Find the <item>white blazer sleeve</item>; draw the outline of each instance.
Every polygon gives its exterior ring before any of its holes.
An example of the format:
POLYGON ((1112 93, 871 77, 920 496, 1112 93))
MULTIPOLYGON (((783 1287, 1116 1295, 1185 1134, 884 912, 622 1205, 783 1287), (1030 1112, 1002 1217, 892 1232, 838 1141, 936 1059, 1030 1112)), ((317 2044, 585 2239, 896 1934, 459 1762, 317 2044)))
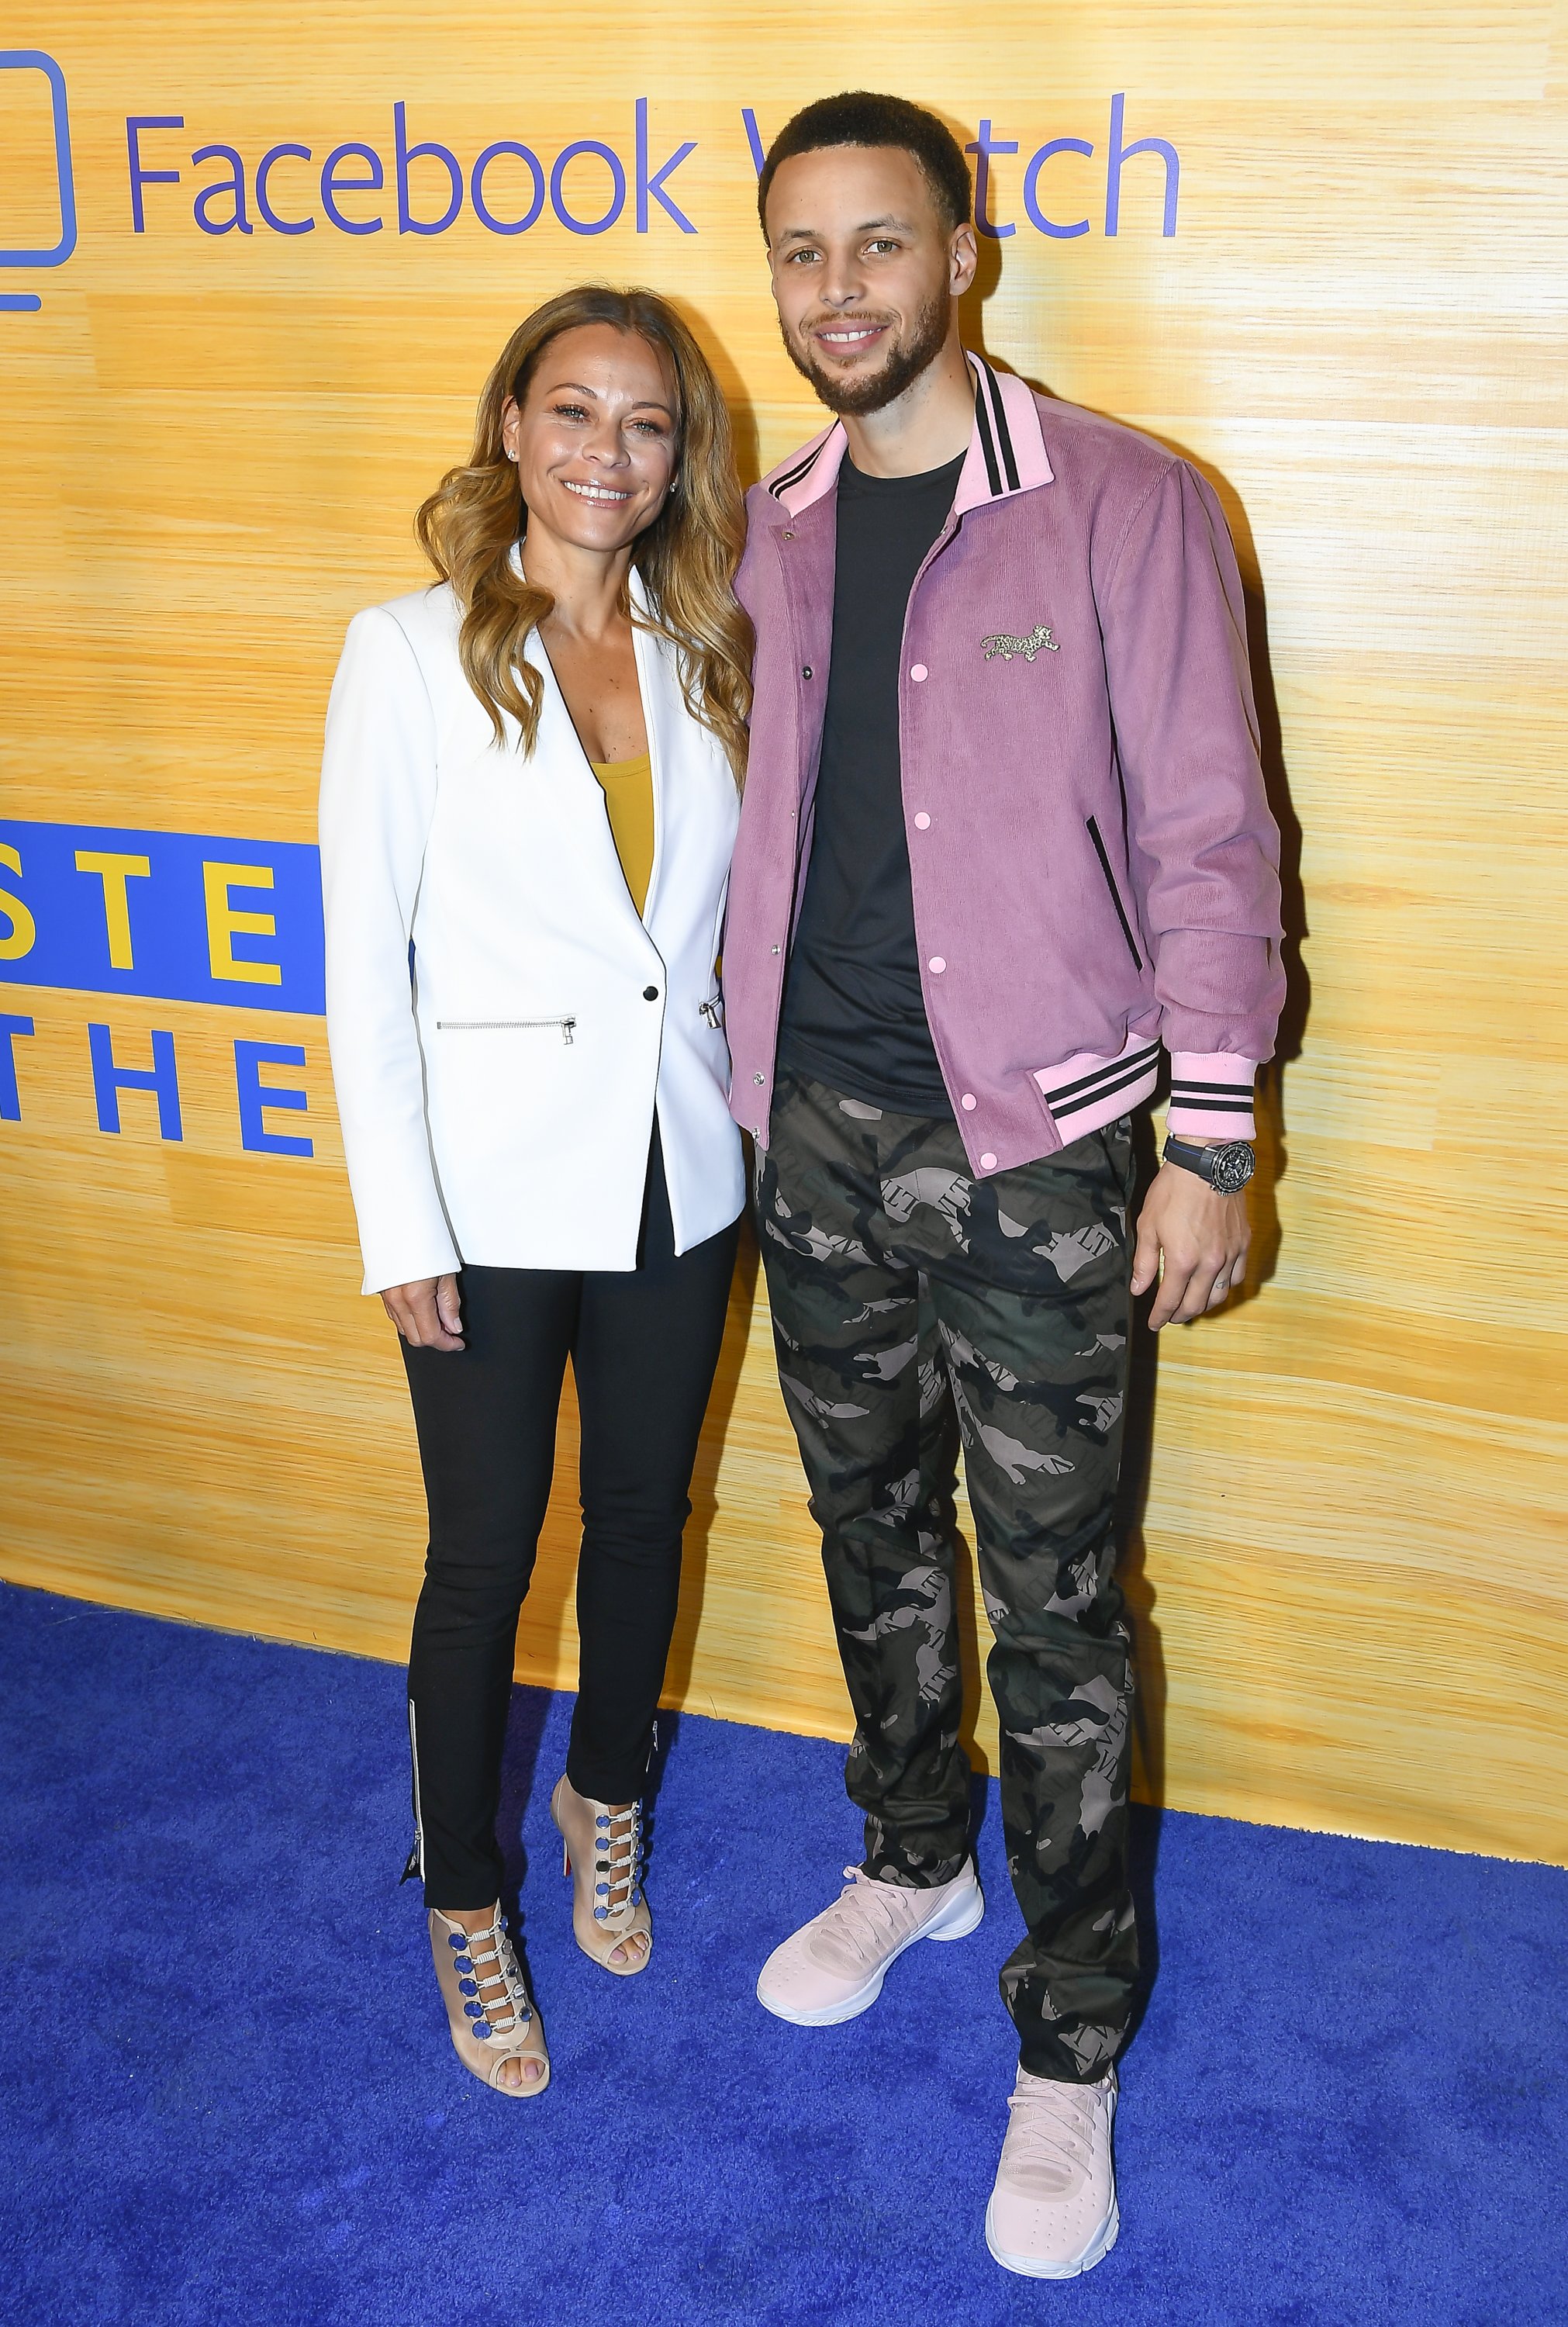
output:
POLYGON ((366 1293, 454 1270, 462 1263, 443 1204, 432 1155, 422 1059, 411 991, 410 936, 437 788, 435 726, 425 684, 407 638, 392 613, 372 607, 351 621, 329 704, 320 805, 328 1038, 349 1174, 364 1259, 366 1293))

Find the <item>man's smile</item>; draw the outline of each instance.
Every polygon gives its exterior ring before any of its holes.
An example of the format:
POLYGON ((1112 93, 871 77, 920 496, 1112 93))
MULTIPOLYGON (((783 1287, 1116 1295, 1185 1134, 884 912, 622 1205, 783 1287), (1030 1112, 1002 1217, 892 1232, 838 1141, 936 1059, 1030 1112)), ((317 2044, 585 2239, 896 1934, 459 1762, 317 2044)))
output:
POLYGON ((887 322, 856 319, 817 327, 808 334, 814 343, 837 353, 855 353, 870 346, 891 328, 887 322))

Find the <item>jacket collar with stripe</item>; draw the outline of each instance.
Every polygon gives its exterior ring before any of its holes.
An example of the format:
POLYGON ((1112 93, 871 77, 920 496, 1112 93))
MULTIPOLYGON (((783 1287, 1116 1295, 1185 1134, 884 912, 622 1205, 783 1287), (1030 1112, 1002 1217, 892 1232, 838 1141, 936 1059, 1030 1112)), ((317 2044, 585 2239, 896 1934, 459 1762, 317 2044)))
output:
MULTIPOLYGON (((1054 482, 1035 397, 1024 380, 995 370, 974 351, 966 351, 975 379, 975 422, 954 502, 953 516, 958 519, 973 509, 1054 482)), ((798 517, 833 491, 848 444, 844 423, 838 420, 762 480, 766 491, 787 517, 798 517)))

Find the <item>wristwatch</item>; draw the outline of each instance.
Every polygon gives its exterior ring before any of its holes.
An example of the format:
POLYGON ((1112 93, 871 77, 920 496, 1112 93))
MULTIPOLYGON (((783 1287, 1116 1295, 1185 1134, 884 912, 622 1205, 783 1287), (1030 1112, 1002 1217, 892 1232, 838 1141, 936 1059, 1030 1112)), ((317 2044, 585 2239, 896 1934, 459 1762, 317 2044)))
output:
POLYGON ((1217 1193, 1227 1194, 1239 1192, 1252 1178, 1256 1168, 1254 1146, 1246 1141, 1232 1141, 1207 1146, 1183 1141, 1174 1135, 1168 1135, 1162 1152, 1162 1160, 1190 1171, 1205 1180, 1217 1193))

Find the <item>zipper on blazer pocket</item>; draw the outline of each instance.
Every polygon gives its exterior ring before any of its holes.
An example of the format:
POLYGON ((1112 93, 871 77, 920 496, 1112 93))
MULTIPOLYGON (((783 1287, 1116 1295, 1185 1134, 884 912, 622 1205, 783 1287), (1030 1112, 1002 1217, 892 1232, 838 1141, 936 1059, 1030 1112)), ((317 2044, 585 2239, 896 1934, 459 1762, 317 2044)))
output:
POLYGON ((1091 815, 1085 820, 1134 967, 1141 972, 1143 965, 1115 877, 1109 857, 1095 817, 1091 815))
POLYGON ((574 1031, 577 1022, 574 1014, 501 1021, 436 1021, 437 1031, 473 1032, 487 1031, 521 1031, 543 1029, 560 1030, 565 1045, 571 1046, 574 1041, 574 1031))
POLYGON ((721 1031, 723 1023, 722 995, 716 994, 699 1005, 699 1014, 714 1031, 721 1031))

